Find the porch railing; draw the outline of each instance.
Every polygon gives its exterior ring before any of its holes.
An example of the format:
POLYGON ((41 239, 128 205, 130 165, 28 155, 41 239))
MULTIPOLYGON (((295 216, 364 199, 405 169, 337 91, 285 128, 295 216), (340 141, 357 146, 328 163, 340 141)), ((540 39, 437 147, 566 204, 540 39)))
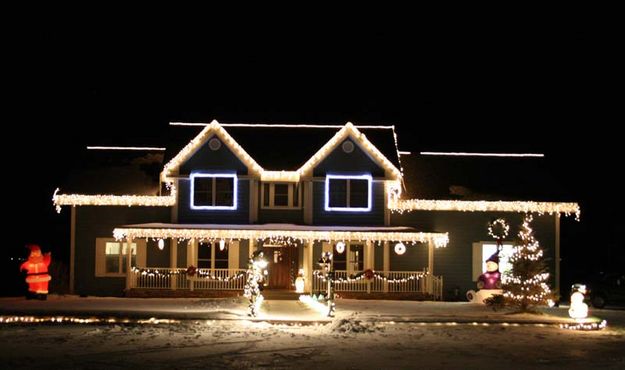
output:
POLYGON ((133 273, 132 284, 132 288, 157 289, 219 290, 243 290, 246 282, 245 269, 198 269, 193 276, 188 276, 186 268, 138 268, 130 273, 133 273))
MULTIPOLYGON (((395 293, 423 293, 432 295, 435 300, 441 300, 443 289, 443 278, 429 274, 425 271, 375 271, 374 276, 369 279, 365 278, 362 274, 340 270, 335 272, 335 291, 340 292, 384 293, 390 292, 395 293), (350 279, 350 276, 360 276, 360 279, 350 279)), ((327 289, 327 283, 324 278, 321 270, 317 270, 313 275, 313 291, 323 291, 327 289)))

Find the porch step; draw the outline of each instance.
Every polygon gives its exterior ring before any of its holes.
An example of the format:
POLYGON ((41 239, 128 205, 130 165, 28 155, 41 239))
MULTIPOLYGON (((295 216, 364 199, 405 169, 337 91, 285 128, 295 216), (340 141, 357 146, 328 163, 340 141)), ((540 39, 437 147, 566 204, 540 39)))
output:
POLYGON ((299 300, 300 293, 295 292, 290 290, 278 290, 266 289, 261 292, 265 300, 299 300))

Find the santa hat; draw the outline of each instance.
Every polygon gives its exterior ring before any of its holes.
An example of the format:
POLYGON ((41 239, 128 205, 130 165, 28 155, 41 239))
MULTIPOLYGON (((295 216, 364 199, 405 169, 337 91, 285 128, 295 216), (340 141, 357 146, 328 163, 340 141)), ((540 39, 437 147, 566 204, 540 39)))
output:
POLYGON ((488 258, 485 262, 494 262, 498 264, 499 264, 499 251, 496 252, 488 258))
POLYGON ((38 245, 34 244, 29 244, 25 246, 32 252, 37 251, 41 252, 41 248, 38 245))

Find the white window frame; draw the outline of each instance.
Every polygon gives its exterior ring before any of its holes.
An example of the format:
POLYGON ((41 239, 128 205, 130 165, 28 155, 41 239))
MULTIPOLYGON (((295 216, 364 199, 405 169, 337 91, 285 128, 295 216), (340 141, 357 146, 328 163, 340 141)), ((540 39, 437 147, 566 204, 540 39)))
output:
POLYGON ((371 211, 372 205, 372 184, 373 180, 371 174, 355 175, 341 175, 327 174, 325 181, 325 200, 324 207, 325 211, 354 212, 367 212, 371 211), (368 192, 367 201, 367 207, 350 207, 350 180, 367 180, 367 188, 368 192), (346 207, 330 207, 330 180, 347 180, 346 197, 346 207))
POLYGON ((192 173, 190 177, 190 208, 196 210, 237 210, 238 192, 238 179, 236 174, 226 173, 192 173), (233 206, 216 206, 216 178, 233 178, 233 206), (195 205, 195 178, 212 178, 212 206, 203 206, 195 205))
MULTIPOLYGON (((474 283, 482 273, 486 272, 486 259, 496 252, 497 245, 495 241, 481 241, 473 243, 472 260, 473 258, 472 269, 472 276, 474 283), (488 251, 484 251, 486 246, 488 247, 488 251)), ((503 249, 500 253, 500 262, 499 270, 502 274, 508 270, 509 270, 507 259, 511 249, 514 247, 514 243, 503 241, 503 249)))
POLYGON ((295 183, 291 182, 262 182, 261 184, 260 199, 261 209, 302 209, 302 184, 295 183), (288 185, 288 206, 277 206, 274 204, 275 196, 275 184, 284 184, 288 185), (269 185, 269 204, 267 207, 265 204, 265 187, 269 185), (299 206, 294 206, 294 201, 297 198, 299 206))
MULTIPOLYGON (((107 238, 96 238, 95 269, 95 277, 125 277, 127 274, 123 272, 123 252, 123 245, 128 242, 125 240, 119 241, 113 238, 105 237, 107 238), (120 252, 119 257, 120 267, 119 272, 114 273, 106 271, 106 243, 118 243, 120 246, 120 252)), ((132 241, 131 248, 133 243, 136 247, 136 267, 146 267, 146 243, 145 239, 137 239, 132 241)))

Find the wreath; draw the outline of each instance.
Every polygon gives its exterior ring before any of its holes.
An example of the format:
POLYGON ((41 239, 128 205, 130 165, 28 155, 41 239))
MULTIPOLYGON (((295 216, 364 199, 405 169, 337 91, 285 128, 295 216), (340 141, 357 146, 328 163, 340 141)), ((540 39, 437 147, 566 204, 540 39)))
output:
POLYGON ((368 269, 364 271, 364 277, 369 280, 373 279, 374 275, 374 274, 373 270, 369 269, 368 269))
POLYGON ((192 277, 196 274, 197 270, 198 269, 194 266, 192 265, 187 268, 186 272, 188 276, 192 277))
POLYGON ((499 245, 502 241, 508 236, 510 227, 506 220, 501 218, 499 218, 490 222, 488 226, 488 234, 496 240, 499 245))

